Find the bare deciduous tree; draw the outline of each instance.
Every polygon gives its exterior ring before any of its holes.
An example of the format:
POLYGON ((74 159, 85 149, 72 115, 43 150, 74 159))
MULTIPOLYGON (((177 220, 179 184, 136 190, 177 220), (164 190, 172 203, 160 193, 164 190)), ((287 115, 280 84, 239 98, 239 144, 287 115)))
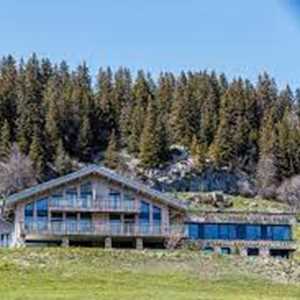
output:
POLYGON ((15 143, 11 150, 11 152, 7 160, 3 162, 0 162, 0 196, 5 197, 11 194, 19 191, 23 189, 31 186, 37 183, 36 174, 32 162, 30 158, 20 152, 18 147, 15 143))
POLYGON ((183 244, 184 240, 183 228, 175 228, 177 229, 173 229, 172 231, 166 240, 165 239, 164 245, 166 249, 172 250, 180 248, 183 244))
POLYGON ((283 182, 277 190, 277 199, 281 201, 286 202, 291 205, 295 207, 300 207, 300 174, 289 179, 284 180, 283 182))
POLYGON ((263 197, 268 199, 273 198, 275 197, 276 191, 276 187, 278 183, 276 179, 277 171, 277 169, 275 165, 275 159, 273 155, 269 155, 268 157, 264 157, 259 160, 257 168, 257 176, 258 194, 263 197))

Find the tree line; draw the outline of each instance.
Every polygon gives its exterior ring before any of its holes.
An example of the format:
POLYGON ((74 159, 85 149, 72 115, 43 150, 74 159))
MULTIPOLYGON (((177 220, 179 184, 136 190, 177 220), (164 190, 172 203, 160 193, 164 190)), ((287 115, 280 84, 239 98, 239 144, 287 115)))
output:
POLYGON ((119 150, 124 149, 134 157, 138 157, 143 168, 157 168, 169 159, 170 146, 174 144, 183 146, 190 151, 199 172, 208 165, 218 168, 227 167, 240 169, 253 176, 261 188, 267 188, 300 173, 300 91, 293 92, 289 86, 279 90, 274 79, 267 73, 260 74, 255 84, 241 77, 229 81, 225 75, 207 71, 174 73, 164 72, 154 79, 152 75, 142 70, 133 75, 128 68, 122 67, 114 71, 110 68, 100 68, 94 80, 85 62, 72 71, 65 60, 56 65, 46 58, 39 59, 34 53, 29 59, 17 61, 10 55, 2 58, 0 64, 0 160, 5 161, 9 156, 13 145, 17 145, 21 153, 30 158, 38 175, 38 180, 42 181, 52 176, 63 174, 70 170, 72 160, 83 162, 92 162, 101 158, 104 151, 107 164, 111 167, 117 167, 119 150))

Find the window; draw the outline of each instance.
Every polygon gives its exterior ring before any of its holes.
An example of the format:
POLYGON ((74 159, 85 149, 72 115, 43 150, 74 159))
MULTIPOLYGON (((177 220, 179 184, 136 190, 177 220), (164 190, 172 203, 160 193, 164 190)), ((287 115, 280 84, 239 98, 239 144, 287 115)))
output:
POLYGON ((226 255, 232 254, 231 253, 231 248, 227 247, 222 247, 221 250, 221 254, 226 255))
POLYGON ((290 226, 286 225, 268 225, 266 229, 266 239, 270 240, 279 241, 286 241, 291 240, 291 230, 290 226))
POLYGON ((219 224, 213 223, 209 224, 197 223, 187 223, 187 230, 189 238, 194 239, 209 239, 232 240, 247 240, 251 241, 256 240, 263 240, 286 241, 291 240, 291 227, 288 225, 273 225, 251 224, 219 224))
POLYGON ((46 197, 45 199, 41 199, 36 202, 36 206, 37 216, 39 218, 47 218, 48 216, 48 200, 46 197))
POLYGON ((117 234, 121 232, 121 217, 120 215, 110 214, 110 228, 113 234, 117 234))
POLYGON ((133 209, 134 207, 134 199, 132 195, 128 194, 124 194, 124 207, 127 209, 133 209))
POLYGON ((63 213, 59 212, 51 212, 51 228, 53 232, 62 232, 63 228, 63 213))
POLYGON ((54 207, 59 207, 63 205, 63 194, 61 193, 55 193, 57 194, 53 194, 51 197, 51 205, 54 207))
POLYGON ((70 213, 66 213, 66 229, 67 231, 72 233, 77 231, 77 213, 69 212, 70 213))
POLYGON ((77 188, 75 187, 71 188, 66 189, 65 193, 66 197, 66 203, 67 201, 66 205, 70 207, 72 207, 76 206, 78 196, 77 192, 77 188))
POLYGON ((91 232, 92 230, 92 217, 91 213, 81 213, 80 216, 80 231, 83 232, 91 232))
POLYGON ((214 253, 214 248, 212 247, 205 247, 203 250, 205 254, 210 254, 214 253))
POLYGON ((153 206, 152 212, 153 216, 153 229, 155 233, 160 233, 161 229, 161 208, 157 207, 158 206, 153 206))
POLYGON ((82 203, 81 204, 82 207, 86 208, 91 206, 92 199, 93 197, 92 186, 91 182, 87 182, 87 183, 81 185, 80 188, 80 199, 82 203))
POLYGON ((290 251, 285 249, 270 249, 270 256, 280 258, 284 258, 288 259, 290 256, 290 251))
POLYGON ((259 256, 259 249, 257 248, 248 248, 247 251, 247 255, 250 256, 259 256))
POLYGON ((121 201, 121 193, 118 191, 116 191, 112 190, 112 192, 111 190, 109 194, 110 200, 110 202, 111 208, 116 209, 118 209, 120 207, 121 201))
POLYGON ((259 225, 246 225, 246 240, 258 240, 262 239, 262 227, 259 225))
POLYGON ((37 222, 37 226, 38 230, 46 230, 48 226, 48 200, 49 199, 46 198, 36 201, 36 210, 37 222))
POLYGON ((236 231, 236 227, 235 225, 225 224, 219 224, 219 239, 229 240, 233 240, 236 239, 237 236, 236 231))
POLYGON ((139 219, 141 230, 142 232, 146 233, 149 231, 150 219, 150 204, 144 201, 141 201, 140 213, 139 214, 139 219))
POLYGON ((218 225, 216 224, 204 224, 203 231, 203 238, 206 239, 217 239, 219 238, 218 233, 218 225))
POLYGON ((189 224, 188 227, 188 235, 190 239, 195 240, 199 238, 199 224, 189 224))
POLYGON ((25 223, 27 223, 33 221, 34 213, 34 203, 30 203, 26 205, 25 208, 25 223))

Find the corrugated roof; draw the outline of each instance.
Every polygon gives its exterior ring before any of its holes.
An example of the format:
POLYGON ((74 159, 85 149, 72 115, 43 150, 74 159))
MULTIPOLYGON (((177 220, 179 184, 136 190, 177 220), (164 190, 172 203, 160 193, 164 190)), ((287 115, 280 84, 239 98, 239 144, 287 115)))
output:
POLYGON ((32 187, 24 190, 18 193, 12 195, 7 198, 6 204, 12 205, 27 198, 39 193, 46 191, 51 188, 54 188, 90 174, 98 174, 111 180, 115 181, 135 190, 146 194, 150 196, 158 199, 170 206, 183 210, 187 207, 182 203, 176 199, 170 197, 156 190, 152 189, 145 185, 132 179, 119 174, 109 169, 104 167, 100 167, 96 165, 90 165, 77 171, 69 174, 46 182, 32 187))

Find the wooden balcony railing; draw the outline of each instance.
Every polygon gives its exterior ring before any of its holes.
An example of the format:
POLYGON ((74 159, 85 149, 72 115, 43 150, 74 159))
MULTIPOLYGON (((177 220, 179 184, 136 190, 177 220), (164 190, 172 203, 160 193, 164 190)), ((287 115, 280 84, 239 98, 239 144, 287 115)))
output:
POLYGON ((61 199, 51 198, 49 204, 49 208, 53 210, 81 210, 92 211, 115 212, 138 212, 138 206, 136 201, 129 201, 123 200, 117 201, 113 201, 101 198, 97 198, 96 200, 90 199, 83 199, 79 198, 73 199, 59 198, 61 199))
POLYGON ((21 223, 21 227, 24 234, 53 235, 81 235, 116 236, 144 236, 165 237, 174 234, 185 236, 184 226, 172 226, 166 227, 159 225, 152 225, 154 226, 146 225, 124 224, 95 224, 89 221, 68 221, 64 222, 60 221, 55 222, 39 222, 21 223))

